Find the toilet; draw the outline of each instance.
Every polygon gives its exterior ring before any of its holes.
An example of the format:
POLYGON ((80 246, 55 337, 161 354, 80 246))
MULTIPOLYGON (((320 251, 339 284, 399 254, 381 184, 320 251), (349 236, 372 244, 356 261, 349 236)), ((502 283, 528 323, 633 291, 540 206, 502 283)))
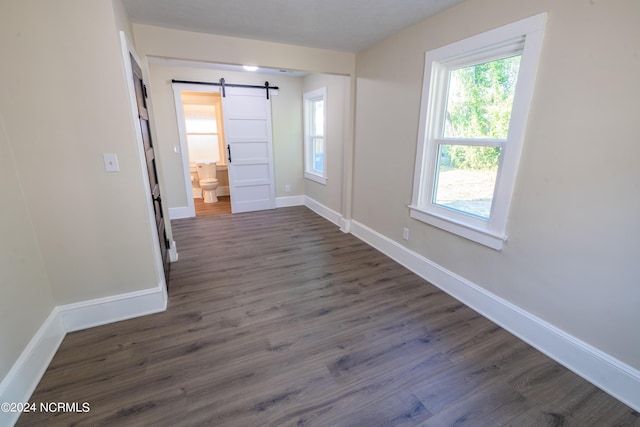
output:
POLYGON ((199 180, 199 185, 202 190, 202 192, 204 203, 214 203, 218 202, 216 194, 216 190, 218 186, 218 179, 216 179, 216 162, 209 162, 205 163, 197 163, 197 172, 199 180))

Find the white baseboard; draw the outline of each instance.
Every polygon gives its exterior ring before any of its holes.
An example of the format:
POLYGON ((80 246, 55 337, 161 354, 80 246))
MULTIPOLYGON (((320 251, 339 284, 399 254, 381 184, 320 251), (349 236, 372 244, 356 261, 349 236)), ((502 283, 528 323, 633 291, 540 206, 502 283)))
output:
MULTIPOLYGON (((21 403, 28 402, 32 394, 60 345, 66 333, 58 312, 57 308, 54 308, 48 317, 32 338, 10 370, 0 384, 0 403, 21 403)), ((0 411, 0 426, 13 426, 20 416, 20 412, 10 412, 0 411)))
POLYGON ((169 250, 169 261, 173 263, 174 262, 178 261, 179 255, 177 251, 177 247, 176 242, 172 240, 169 250))
POLYGON ((304 205, 326 219, 340 227, 340 230, 345 233, 350 233, 351 229, 351 220, 345 218, 339 213, 312 199, 307 196, 304 196, 304 205))
MULTIPOLYGON (((288 197, 279 197, 275 199, 276 208, 304 205, 304 196, 292 196, 288 197)), ((194 217, 193 211, 191 211, 187 206, 168 208, 170 220, 179 219, 190 218, 194 217)), ((216 188, 216 196, 228 196, 231 194, 228 186, 216 188)))
POLYGON ((518 337, 635 410, 640 412, 640 371, 633 368, 541 319, 420 255, 362 224, 351 220, 351 233, 386 255, 518 337))
MULTIPOLYGON (((55 307, 25 348, 6 376, 0 384, 0 402, 28 402, 32 394, 54 356, 66 333, 154 313, 166 310, 167 300, 166 288, 162 283, 156 288, 55 307)), ((0 426, 13 426, 21 414, 0 411, 0 426)))
POLYGON ((167 295, 164 283, 156 288, 124 294, 59 306, 60 316, 67 332, 71 332, 120 321, 167 310, 167 295))
POLYGON ((178 219, 188 218, 193 217, 192 212, 187 206, 182 207, 168 208, 169 213, 169 217, 171 220, 178 219))
POLYGON ((216 190, 216 196, 229 196, 230 194, 230 187, 228 186, 219 186, 216 190))
POLYGON ((295 206, 300 206, 304 205, 304 196, 290 196, 286 197, 277 197, 275 201, 276 203, 276 208, 279 208, 295 206))
POLYGON ((323 217, 333 223, 339 227, 343 226, 342 222, 343 218, 341 214, 312 199, 305 195, 305 201, 304 205, 319 215, 323 217))
POLYGON ((149 314, 165 311, 167 303, 166 289, 163 284, 156 288, 75 303, 57 307, 66 331, 70 332, 120 321, 149 314))

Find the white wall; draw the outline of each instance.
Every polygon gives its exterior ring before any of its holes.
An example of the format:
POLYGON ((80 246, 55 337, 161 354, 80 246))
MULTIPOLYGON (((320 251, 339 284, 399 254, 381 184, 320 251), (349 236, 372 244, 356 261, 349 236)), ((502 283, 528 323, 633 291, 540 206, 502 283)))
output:
POLYGON ((640 334, 636 333, 640 320, 640 220, 640 169, 637 165, 640 149, 638 142, 640 109, 640 45, 640 3, 631 0, 606 2, 481 0, 466 2, 383 41, 357 55, 357 91, 354 196, 354 219, 545 321, 639 370, 640 366, 640 334), (410 202, 425 51, 541 12, 548 12, 549 16, 520 168, 507 230, 509 237, 502 252, 498 252, 409 218, 407 206, 410 202), (408 243, 401 239, 403 226, 411 229, 408 243), (387 164, 386 174, 371 165, 387 164))
POLYGON ((227 83, 262 85, 269 80, 269 85, 279 87, 278 95, 271 96, 276 197, 303 195, 302 168, 302 127, 301 118, 302 78, 295 77, 224 71, 201 67, 163 65, 154 62, 149 64, 150 80, 150 98, 154 113, 158 152, 163 166, 163 178, 166 185, 167 204, 171 208, 187 207, 187 197, 192 197, 191 193, 187 193, 184 178, 183 161, 180 152, 175 153, 174 147, 180 147, 179 134, 171 79, 194 81, 217 82, 223 77, 227 83), (290 193, 285 193, 285 185, 291 185, 290 193))
POLYGON ((326 144, 327 180, 326 185, 308 179, 304 179, 305 189, 305 195, 338 213, 344 213, 343 204, 344 170, 344 149, 349 140, 348 128, 350 93, 350 81, 349 77, 324 74, 311 74, 304 77, 303 89, 304 93, 323 87, 327 88, 326 122, 327 126, 326 144))

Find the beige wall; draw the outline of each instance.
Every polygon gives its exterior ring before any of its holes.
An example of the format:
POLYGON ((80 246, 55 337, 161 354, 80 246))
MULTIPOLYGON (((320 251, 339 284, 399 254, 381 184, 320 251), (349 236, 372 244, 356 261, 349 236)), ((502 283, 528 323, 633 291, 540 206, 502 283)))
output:
POLYGON ((114 13, 116 24, 116 28, 120 31, 124 31, 131 44, 134 41, 133 28, 126 11, 122 0, 112 0, 113 4, 114 13))
POLYGON ((3 60, 0 83, 0 111, 4 116, 8 139, 14 154, 16 168, 24 190, 25 200, 50 284, 55 306, 157 287, 160 281, 157 268, 143 177, 126 85, 114 8, 112 2, 17 0, 2 2, 0 43, 3 60), (121 169, 120 173, 105 173, 102 153, 117 153, 121 169))
POLYGON ((268 80, 270 85, 279 87, 278 95, 271 96, 275 177, 276 197, 299 195, 304 193, 302 178, 302 127, 301 118, 302 78, 295 77, 224 71, 207 68, 198 68, 184 65, 176 66, 153 63, 149 65, 150 75, 150 98, 154 114, 158 153, 163 165, 163 178, 166 185, 167 204, 171 208, 185 207, 191 194, 187 193, 184 177, 183 161, 180 152, 176 153, 173 148, 180 146, 172 79, 194 81, 218 82, 223 77, 227 83, 262 85, 268 80), (291 185, 290 193, 285 193, 285 185, 291 185))
POLYGON ((346 75, 353 75, 355 63, 355 55, 350 53, 333 51, 276 43, 184 31, 163 28, 138 24, 134 24, 135 43, 139 54, 159 57, 241 65, 246 64, 251 64, 269 68, 281 68, 293 70, 346 75))
POLYGON ((631 0, 605 2, 485 0, 466 2, 388 39, 357 55, 357 88, 354 214, 355 219, 563 330, 634 367, 640 369, 640 336, 636 331, 640 320, 640 246, 639 137, 640 97, 640 3, 631 0), (411 196, 424 56, 427 50, 545 11, 549 14, 535 91, 507 230, 509 239, 500 253, 409 218, 407 206, 411 196), (409 242, 401 240, 402 227, 412 230, 409 242), (372 165, 388 165, 384 174, 372 165))
POLYGON ((0 113, 0 198, 2 205, 0 224, 0 233, 2 240, 0 247, 0 344, 0 378, 4 378, 32 337, 53 309, 54 303, 44 264, 21 186, 19 176, 14 164, 10 146, 4 127, 2 116, 0 113))
POLYGON ((303 89, 304 93, 323 87, 327 87, 327 134, 326 138, 327 150, 326 160, 327 164, 327 180, 326 185, 307 179, 304 180, 305 186, 305 195, 338 213, 344 213, 343 207, 344 163, 343 159, 344 155, 345 144, 348 144, 347 122, 349 118, 350 82, 349 77, 323 74, 311 74, 304 77, 303 89))
MULTIPOLYGON (((249 63, 321 73, 349 75, 357 68, 357 99, 353 218, 518 306, 640 370, 639 304, 640 300, 640 197, 636 187, 640 179, 638 138, 640 54, 636 40, 640 40, 640 3, 633 1, 474 0, 462 4, 394 36, 358 55, 134 25, 137 54, 236 64, 249 63), (407 205, 410 201, 425 51, 543 11, 550 15, 508 228, 509 240, 500 253, 408 218, 407 205), (401 238, 402 226, 411 228, 411 239, 405 243, 401 238)), ((7 0, 0 3, 0 113, 5 130, 0 129, 0 195, 3 206, 0 221, 4 244, 0 252, 0 378, 6 373, 54 306, 156 287, 159 281, 142 172, 129 106, 117 30, 131 31, 120 3, 73 0, 7 0), (101 154, 118 153, 121 173, 105 174, 101 154)), ((286 183, 293 185, 290 195, 303 194, 300 115, 303 80, 281 82, 281 93, 272 101, 287 104, 280 123, 273 122, 288 142, 279 149, 276 140, 276 168, 296 157, 300 161, 275 180, 280 196, 286 183)), ((158 126, 173 107, 172 95, 160 68, 151 71, 154 114, 158 126), (171 102, 156 102, 168 88, 171 102)), ((173 160, 171 130, 157 130, 162 166, 170 177, 173 160)), ((184 77, 190 79, 206 71, 190 69, 184 77)), ((333 208, 334 198, 325 201, 333 208)))
MULTIPOLYGON (((280 94, 273 98, 274 159, 276 179, 276 197, 303 195, 305 191, 302 175, 302 114, 301 79, 294 83, 290 78, 280 85, 282 77, 273 75, 257 77, 244 73, 216 72, 202 68, 186 67, 165 67, 156 60, 150 64, 153 116, 158 138, 164 178, 170 208, 186 206, 186 196, 181 157, 173 152, 173 147, 178 144, 177 125, 175 121, 175 109, 169 83, 171 79, 218 81, 222 76, 230 83, 232 78, 241 83, 245 81, 252 84, 263 84, 265 80, 281 87, 280 94), (284 185, 291 185, 290 193, 284 193, 284 185)), ((134 24, 135 43, 138 54, 154 57, 227 64, 253 64, 263 67, 342 75, 354 75, 355 54, 274 43, 175 30, 144 25, 134 24)), ((335 188, 327 199, 328 203, 340 210, 340 203, 335 201, 339 190, 335 188)), ((349 137, 347 142, 350 148, 353 140, 349 137)))

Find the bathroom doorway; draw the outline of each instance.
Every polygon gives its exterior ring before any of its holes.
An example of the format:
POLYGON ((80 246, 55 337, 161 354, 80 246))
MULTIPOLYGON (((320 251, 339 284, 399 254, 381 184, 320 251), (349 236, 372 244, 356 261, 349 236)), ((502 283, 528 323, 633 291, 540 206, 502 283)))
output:
POLYGON ((187 197, 192 197, 195 216, 210 216, 231 214, 231 199, 229 186, 227 156, 226 157, 221 94, 216 91, 206 91, 201 88, 180 88, 176 94, 176 108, 178 112, 179 126, 185 139, 189 170, 189 183, 187 197), (206 176, 217 181, 217 186, 212 190, 203 182, 204 176, 202 172, 206 167, 209 172, 215 171, 215 176, 206 176), (206 190, 215 194, 206 197, 206 190))
POLYGON ((195 217, 195 202, 201 189, 206 203, 216 198, 210 190, 215 185, 205 180, 214 178, 217 196, 229 196, 231 213, 238 213, 276 208, 270 95, 279 87, 260 86, 233 84, 227 84, 222 94, 217 83, 184 82, 173 80, 173 86, 180 140, 180 146, 185 174, 185 188, 187 192, 187 217, 195 217), (215 169, 220 176, 220 183, 209 173, 211 167, 202 168, 213 163, 217 165, 215 169), (188 138, 194 141, 195 151, 189 149, 188 138), (200 171, 205 172, 204 186, 200 171), (200 184, 200 190, 196 188, 196 181, 200 184), (184 102, 183 95, 191 101, 184 102), (192 106, 185 111, 185 105, 192 106), (211 143, 204 144, 205 139, 211 143))

